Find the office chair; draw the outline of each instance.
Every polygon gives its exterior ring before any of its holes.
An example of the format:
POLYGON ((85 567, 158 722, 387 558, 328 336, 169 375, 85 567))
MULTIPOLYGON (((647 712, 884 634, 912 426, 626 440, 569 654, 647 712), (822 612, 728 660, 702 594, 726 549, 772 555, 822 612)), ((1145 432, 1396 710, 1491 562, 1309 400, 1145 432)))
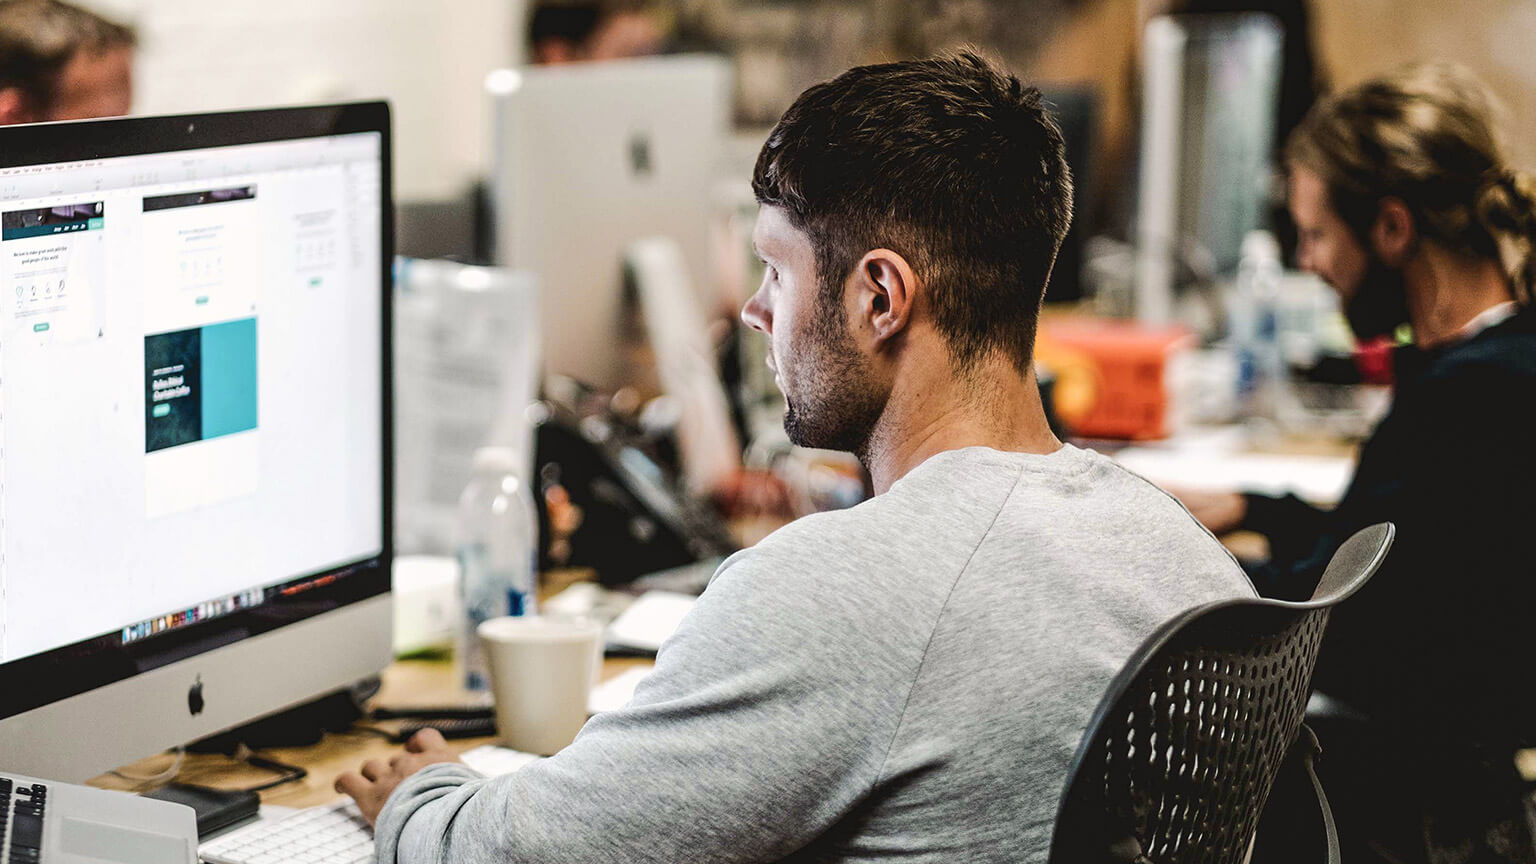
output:
POLYGON ((1330 864, 1339 861, 1337 837, 1324 792, 1311 767, 1319 748, 1315 737, 1302 723, 1315 661, 1332 607, 1360 589, 1381 564, 1396 534, 1392 523, 1381 523, 1356 532, 1333 556, 1310 602, 1294 603, 1255 598, 1220 601, 1187 611, 1166 623, 1142 644, 1113 680, 1089 722, 1071 767, 1058 811, 1049 861, 1055 864, 1241 864, 1247 858, 1258 820, 1278 771, 1288 762, 1308 771, 1319 800, 1330 864))

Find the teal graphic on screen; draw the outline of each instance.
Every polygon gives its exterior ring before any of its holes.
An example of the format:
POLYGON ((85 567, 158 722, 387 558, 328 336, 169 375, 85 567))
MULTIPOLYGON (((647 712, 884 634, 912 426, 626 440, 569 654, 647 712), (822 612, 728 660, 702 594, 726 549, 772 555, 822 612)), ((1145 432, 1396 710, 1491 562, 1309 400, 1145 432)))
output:
POLYGON ((258 422, 257 367, 257 319, 252 317, 186 330, 145 336, 146 430, 146 453, 255 429, 258 422))

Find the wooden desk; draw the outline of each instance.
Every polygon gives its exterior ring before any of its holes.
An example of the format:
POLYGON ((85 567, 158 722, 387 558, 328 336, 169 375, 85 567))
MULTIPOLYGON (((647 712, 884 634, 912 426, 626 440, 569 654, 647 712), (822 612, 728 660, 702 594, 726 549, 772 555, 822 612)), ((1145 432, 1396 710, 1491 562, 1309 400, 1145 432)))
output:
MULTIPOLYGON (((281 762, 306 768, 309 776, 260 793, 263 803, 297 808, 324 804, 337 798, 333 785, 338 774, 356 769, 367 759, 387 759, 399 751, 400 747, 373 733, 360 731, 328 735, 318 744, 306 747, 261 750, 261 755, 281 762)), ((392 707, 466 704, 470 697, 457 685, 450 660, 408 660, 395 662, 383 672, 383 687, 375 702, 392 707)), ((220 755, 187 754, 176 779, 180 782, 230 789, 249 787, 273 780, 273 775, 220 755)), ((150 776, 165 770, 174 758, 165 753, 118 769, 131 776, 150 776)), ((605 681, 635 667, 653 665, 648 658, 610 658, 604 661, 601 678, 605 681)), ((91 780, 89 785, 113 789, 133 789, 138 785, 108 772, 91 780)), ((493 737, 451 740, 448 745, 457 752, 497 741, 493 737)))

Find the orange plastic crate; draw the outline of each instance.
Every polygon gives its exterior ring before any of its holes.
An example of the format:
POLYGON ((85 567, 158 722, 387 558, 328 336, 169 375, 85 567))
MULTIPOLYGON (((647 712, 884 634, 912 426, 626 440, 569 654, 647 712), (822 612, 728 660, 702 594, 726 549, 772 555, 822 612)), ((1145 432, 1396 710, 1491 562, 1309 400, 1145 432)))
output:
POLYGON ((1065 318, 1042 322, 1036 346, 1036 361, 1055 375, 1053 408, 1072 433, 1079 436, 1139 440, 1168 437, 1176 423, 1173 375, 1179 356, 1196 345, 1195 335, 1182 327, 1148 327, 1119 319, 1065 318))

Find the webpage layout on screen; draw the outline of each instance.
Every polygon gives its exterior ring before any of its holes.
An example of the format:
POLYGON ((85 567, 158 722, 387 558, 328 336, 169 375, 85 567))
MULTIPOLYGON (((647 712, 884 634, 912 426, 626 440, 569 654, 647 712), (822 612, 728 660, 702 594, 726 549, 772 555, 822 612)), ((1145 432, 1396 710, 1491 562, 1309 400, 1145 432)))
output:
POLYGON ((262 601, 262 589, 381 551, 381 376, 380 141, 376 132, 351 135, 0 170, 0 663, 120 631, 125 641, 160 630, 163 620, 194 620, 262 601))

